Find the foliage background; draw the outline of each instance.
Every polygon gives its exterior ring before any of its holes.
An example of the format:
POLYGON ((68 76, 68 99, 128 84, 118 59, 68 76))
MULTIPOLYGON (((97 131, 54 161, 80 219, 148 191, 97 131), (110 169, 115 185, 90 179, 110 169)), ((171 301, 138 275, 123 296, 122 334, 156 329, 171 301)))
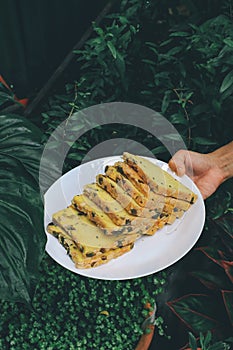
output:
MULTIPOLYGON (((65 86, 63 91, 51 96, 40 112, 32 117, 32 121, 43 131, 43 144, 58 124, 74 112, 95 104, 112 101, 124 101, 142 104, 160 112, 177 128, 189 149, 204 152, 209 152, 232 140, 232 122, 233 65, 232 56, 233 46, 232 1, 226 1, 152 1, 122 0, 106 18, 99 28, 93 24, 94 32, 82 50, 76 51, 80 74, 65 86)), ((227 338, 232 334, 233 311, 232 232, 232 181, 228 180, 206 203, 207 218, 203 234, 196 247, 182 260, 166 270, 165 274, 122 283, 100 283, 71 274, 53 263, 48 257, 44 257, 41 267, 42 276, 34 302, 35 315, 21 306, 2 301, 3 316, 1 322, 2 346, 11 349, 29 349, 34 343, 41 349, 90 348, 90 342, 98 348, 125 349, 134 347, 141 333, 140 326, 143 319, 143 303, 156 298, 159 305, 159 314, 163 317, 166 327, 159 326, 160 336, 156 336, 150 349, 163 348, 179 349, 187 342, 189 329, 196 337, 211 330, 212 343, 216 343, 215 349, 223 349, 227 338), (116 312, 112 302, 113 291, 119 301, 116 312), (110 337, 114 329, 119 329, 115 338, 110 337), (69 338, 70 331, 74 331, 77 337, 69 338), (21 314, 21 318, 13 321, 17 313, 21 314), (100 297, 105 290, 105 300, 100 297), (164 337, 164 332, 172 338, 164 337)), ((128 137, 144 144, 160 159, 167 161, 170 156, 162 144, 150 135, 134 127, 127 128, 112 124, 91 130, 72 146, 65 162, 64 172, 78 165, 89 150, 99 143, 110 138, 128 137)), ((211 347, 206 341, 206 349, 211 347)), ((120 148, 116 147, 116 155, 120 148)))

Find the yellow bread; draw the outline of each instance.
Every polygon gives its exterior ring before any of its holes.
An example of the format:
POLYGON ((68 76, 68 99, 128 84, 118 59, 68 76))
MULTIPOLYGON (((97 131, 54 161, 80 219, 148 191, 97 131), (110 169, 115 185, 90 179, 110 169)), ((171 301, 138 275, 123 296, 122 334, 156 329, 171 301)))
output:
POLYGON ((158 229, 163 225, 164 219, 161 221, 157 214, 155 219, 150 215, 147 217, 140 217, 129 214, 108 192, 104 190, 96 184, 96 183, 84 186, 84 194, 89 198, 103 210, 112 220, 115 224, 120 226, 129 225, 140 228, 141 234, 150 234, 148 232, 149 228, 153 228, 153 233, 155 227, 158 229))
POLYGON ((138 231, 142 234, 150 235, 156 232, 157 229, 162 228, 168 219, 168 215, 164 215, 160 219, 160 213, 150 212, 147 217, 143 216, 137 217, 128 213, 110 194, 94 183, 84 186, 84 194, 98 205, 101 209, 105 211, 108 216, 113 220, 113 222, 122 227, 122 226, 127 225, 125 226, 131 225, 133 228, 136 227, 141 231, 138 231))
POLYGON ((116 182, 109 178, 105 175, 100 174, 96 176, 96 183, 102 188, 108 192, 113 198, 117 200, 120 204, 128 213, 139 217, 142 212, 143 208, 139 205, 137 204, 135 200, 126 193, 116 182))
POLYGON ((105 172, 107 176, 118 184, 125 192, 127 194, 134 199, 137 204, 143 207, 145 207, 147 202, 147 197, 136 188, 130 180, 119 172, 115 166, 106 166, 105 168, 105 172))
POLYGON ((150 188, 147 183, 146 183, 132 167, 125 162, 119 162, 121 161, 114 163, 114 166, 118 172, 125 176, 137 189, 139 189, 142 194, 147 198, 149 194, 150 190, 150 188))
POLYGON ((135 171, 151 189, 155 192, 163 195, 181 199, 188 202, 193 203, 197 200, 197 195, 187 187, 180 182, 175 179, 167 172, 157 165, 146 159, 142 157, 133 155, 127 152, 123 152, 123 158, 127 164, 131 166, 135 171))
POLYGON ((56 225, 51 224, 47 226, 47 231, 54 236, 55 236, 65 249, 77 268, 89 268, 98 266, 106 263, 111 260, 120 256, 130 251, 133 247, 133 243, 127 245, 120 248, 110 249, 103 249, 97 253, 93 253, 90 247, 85 247, 87 252, 82 252, 73 240, 67 235, 65 231, 56 225))
POLYGON ((111 235, 107 235, 84 215, 80 215, 78 211, 71 207, 67 208, 59 211, 54 214, 52 219, 53 223, 63 229, 68 235, 78 246, 83 247, 89 247, 94 254, 102 249, 109 249, 118 248, 132 243, 140 236, 136 235, 125 235, 123 234, 115 236, 111 235))
POLYGON ((89 198, 105 212, 113 221, 117 225, 121 226, 130 224, 134 226, 137 225, 147 224, 147 220, 144 218, 137 217, 128 213, 108 192, 104 190, 99 186, 94 183, 93 184, 85 185, 83 191, 85 195, 89 198))
MULTIPOLYGON (((170 214, 174 213, 177 218, 183 216, 183 209, 174 206, 178 203, 175 199, 156 194, 151 191, 149 193, 148 199, 141 193, 135 188, 130 181, 126 179, 123 182, 127 187, 128 191, 127 192, 119 186, 120 181, 117 182, 107 176, 99 174, 96 178, 97 184, 104 189, 114 198, 131 214, 138 216, 149 218, 158 217, 160 213, 166 213, 170 214), (135 201, 142 197, 144 198, 144 207, 142 204, 142 200, 140 200, 140 205, 135 201), (128 193, 132 193, 131 197, 128 193), (126 180, 130 183, 129 184, 125 181, 126 180), (132 191, 131 190, 132 187, 134 187, 132 191), (141 196, 139 197, 138 192, 141 196)), ((108 167, 106 171, 116 175, 117 171, 114 167, 108 167)), ((185 205, 182 204, 182 208, 190 205, 188 202, 182 201, 185 205)), ((119 179, 116 176, 115 179, 119 179)), ((120 173, 119 175, 123 177, 120 173)))
POLYGON ((115 235, 122 234, 141 234, 140 228, 136 227, 133 227, 129 225, 120 226, 115 224, 105 212, 91 200, 85 195, 76 195, 72 200, 72 205, 79 210, 85 213, 91 221, 93 221, 98 227, 102 228, 104 233, 107 234, 111 234, 115 235))
POLYGON ((186 201, 168 196, 165 196, 151 191, 149 187, 138 174, 137 172, 126 163, 122 162, 117 162, 112 166, 106 166, 106 175, 118 183, 118 185, 122 187, 140 206, 146 207, 160 211, 165 206, 164 210, 166 211, 166 205, 171 206, 176 210, 180 209, 181 210, 186 211, 191 207, 191 203, 186 201))
POLYGON ((174 198, 169 196, 165 196, 160 194, 155 193, 152 191, 150 191, 149 194, 146 206, 149 208, 153 208, 159 204, 157 203, 161 203, 165 205, 163 206, 168 206, 173 208, 173 210, 178 210, 187 211, 190 207, 192 205, 190 202, 179 199, 174 198))

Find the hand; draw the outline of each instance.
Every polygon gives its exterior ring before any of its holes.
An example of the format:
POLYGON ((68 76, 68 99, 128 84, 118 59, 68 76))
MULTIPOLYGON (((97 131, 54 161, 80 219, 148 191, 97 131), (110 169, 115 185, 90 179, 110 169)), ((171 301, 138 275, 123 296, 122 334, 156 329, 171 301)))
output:
POLYGON ((208 198, 212 194, 214 193, 219 186, 224 180, 223 173, 219 164, 219 157, 216 157, 215 153, 203 154, 191 151, 184 150, 180 150, 173 156, 169 162, 169 167, 179 176, 186 174, 192 179, 199 189, 204 199, 208 198))

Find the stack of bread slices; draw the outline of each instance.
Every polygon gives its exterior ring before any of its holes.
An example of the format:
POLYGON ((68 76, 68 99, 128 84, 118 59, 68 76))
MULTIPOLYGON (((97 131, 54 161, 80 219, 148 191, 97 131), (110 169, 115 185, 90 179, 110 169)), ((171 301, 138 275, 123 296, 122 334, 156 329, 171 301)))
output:
POLYGON ((166 224, 170 225, 184 214, 197 199, 197 195, 191 190, 182 184, 159 166, 145 158, 124 152, 122 161, 118 161, 114 165, 106 166, 104 173, 96 176, 95 182, 84 186, 82 194, 74 196, 69 207, 54 214, 51 223, 47 226, 47 231, 56 237, 65 248, 77 268, 88 268, 100 265, 120 256, 133 248, 134 242, 143 235, 152 235, 166 224))

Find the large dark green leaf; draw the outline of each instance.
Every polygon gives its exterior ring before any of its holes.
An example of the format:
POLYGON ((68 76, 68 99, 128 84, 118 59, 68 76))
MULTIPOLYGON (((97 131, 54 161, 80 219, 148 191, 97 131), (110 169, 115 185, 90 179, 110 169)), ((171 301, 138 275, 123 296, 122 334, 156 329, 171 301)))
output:
POLYGON ((214 262, 220 266, 224 269, 226 274, 232 283, 233 281, 233 262, 231 261, 226 260, 226 259, 224 256, 224 252, 221 251, 216 248, 206 247, 201 247, 196 249, 199 250, 202 252, 209 258, 214 262))
POLYGON ((212 305, 212 301, 208 295, 198 294, 197 295, 193 294, 189 294, 176 300, 169 302, 168 305, 175 314, 190 328, 196 333, 205 332, 209 330, 214 329, 218 326, 218 322, 215 318, 216 310, 215 311, 216 305, 212 305))
MULTIPOLYGON (((220 219, 222 220, 217 220, 215 221, 216 225, 222 229, 223 231, 221 234, 222 237, 223 235, 224 242, 227 246, 229 250, 231 249, 232 251, 233 247, 233 221, 232 214, 228 214, 230 215, 225 215, 225 216, 220 219)), ((226 205, 230 207, 231 204, 226 203, 226 205)), ((232 254, 231 255, 232 257, 232 254)))
POLYGON ((0 215, 1 219, 0 242, 0 298, 16 301, 30 303, 34 294, 38 278, 39 265, 43 255, 45 243, 45 236, 43 228, 43 207, 38 184, 39 164, 42 151, 42 147, 40 143, 41 134, 39 129, 22 117, 9 115, 7 116, 0 116, 0 215))
POLYGON ((222 287, 226 288, 231 286, 231 284, 224 272, 220 267, 216 265, 215 267, 214 265, 211 271, 195 271, 191 273, 191 275, 198 279, 205 286, 210 289, 217 290, 224 288, 222 287))
POLYGON ((220 261, 221 257, 217 248, 215 247, 199 247, 195 249, 199 251, 200 251, 206 255, 207 257, 217 264, 221 266, 221 262, 220 261))
POLYGON ((11 158, 16 159, 24 166, 27 173, 32 175, 38 181, 38 172, 40 159, 42 150, 41 145, 41 139, 42 135, 39 129, 27 120, 18 116, 14 115, 9 115, 5 116, 0 116, 0 154, 11 158))

